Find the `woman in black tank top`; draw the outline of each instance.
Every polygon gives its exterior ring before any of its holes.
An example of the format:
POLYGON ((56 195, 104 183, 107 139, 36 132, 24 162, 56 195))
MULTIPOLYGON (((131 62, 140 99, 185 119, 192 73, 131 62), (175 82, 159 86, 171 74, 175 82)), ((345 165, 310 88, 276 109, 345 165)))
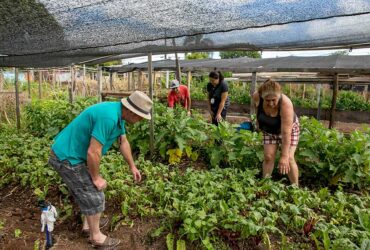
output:
POLYGON ((259 87, 258 92, 254 93, 252 100, 257 114, 257 126, 262 131, 263 135, 264 152, 263 175, 265 177, 271 176, 274 166, 276 152, 279 144, 281 144, 281 156, 279 162, 279 172, 282 174, 287 174, 291 182, 298 185, 298 167, 295 161, 294 155, 299 139, 299 121, 294 111, 292 102, 286 95, 282 94, 280 85, 276 82, 268 80, 259 87))

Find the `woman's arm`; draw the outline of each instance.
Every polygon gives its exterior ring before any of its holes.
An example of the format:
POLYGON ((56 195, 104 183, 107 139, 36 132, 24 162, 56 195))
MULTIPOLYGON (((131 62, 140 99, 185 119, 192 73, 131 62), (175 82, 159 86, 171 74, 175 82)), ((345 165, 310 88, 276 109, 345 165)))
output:
POLYGON ((223 92, 221 95, 221 99, 217 112, 216 117, 221 115, 222 111, 224 108, 225 104, 228 94, 228 92, 223 92))
POLYGON ((289 153, 291 141, 291 135, 293 123, 294 113, 293 105, 291 101, 287 96, 283 95, 282 94, 281 107, 280 113, 281 119, 281 124, 282 144, 280 164, 281 173, 282 172, 284 174, 289 172, 289 153))

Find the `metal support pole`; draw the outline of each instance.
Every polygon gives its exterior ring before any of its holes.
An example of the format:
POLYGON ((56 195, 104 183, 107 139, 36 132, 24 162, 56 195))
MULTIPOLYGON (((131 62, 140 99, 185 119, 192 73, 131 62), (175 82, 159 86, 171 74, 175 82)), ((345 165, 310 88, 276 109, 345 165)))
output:
POLYGON ((335 73, 333 81, 333 92, 331 108, 330 113, 329 129, 333 128, 335 120, 335 114, 336 104, 338 89, 338 82, 339 80, 338 73, 335 73))
POLYGON ((16 106, 16 121, 18 131, 20 128, 20 110, 19 93, 19 88, 18 83, 19 85, 18 78, 18 68, 15 68, 15 90, 16 106))
MULTIPOLYGON (((153 101, 154 94, 153 81, 152 77, 153 75, 152 54, 153 53, 148 53, 148 68, 149 92, 149 96, 152 101, 153 101)), ((152 119, 150 121, 150 153, 152 158, 154 155, 154 104, 153 107, 151 110, 151 115, 152 119)))
POLYGON ((102 66, 98 66, 97 81, 98 79, 98 98, 99 102, 102 102, 102 87, 103 89, 102 82, 102 66))

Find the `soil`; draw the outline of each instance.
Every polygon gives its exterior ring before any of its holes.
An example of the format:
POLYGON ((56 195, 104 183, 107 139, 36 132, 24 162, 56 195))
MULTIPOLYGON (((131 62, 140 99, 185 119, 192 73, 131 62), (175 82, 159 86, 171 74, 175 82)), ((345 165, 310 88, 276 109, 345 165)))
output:
MULTIPOLYGON (((61 216, 57 219, 54 230, 52 233, 54 245, 50 248, 46 248, 45 233, 41 232, 40 210, 37 206, 37 199, 31 189, 25 189, 18 186, 9 186, 0 190, 0 249, 9 250, 34 250, 38 249, 67 250, 86 250, 95 249, 88 243, 88 239, 81 234, 81 218, 77 208, 73 208, 73 214, 65 219, 61 216), (15 235, 17 230, 21 232, 18 236, 15 235)), ((119 206, 111 201, 106 202, 107 209, 103 216, 110 218, 110 223, 102 231, 110 236, 121 240, 120 246, 110 249, 111 250, 166 250, 166 232, 163 236, 154 239, 150 236, 152 232, 160 226, 161 222, 159 218, 130 218, 132 223, 117 223, 113 227, 111 218, 115 212, 120 211, 119 206)), ((267 249, 263 243, 256 245, 256 241, 255 237, 248 239, 241 240, 231 237, 233 233, 224 230, 219 232, 220 236, 229 247, 234 250, 247 250, 252 249, 263 250, 267 249)), ((61 203, 61 198, 56 186, 53 190, 49 190, 48 196, 53 197, 49 201, 55 206, 61 203)), ((202 249, 197 243, 186 242, 186 250, 202 249)), ((275 246, 280 242, 278 238, 272 239, 272 245, 275 246)))
MULTIPOLYGON (((37 205, 37 199, 29 189, 23 189, 18 186, 12 186, 0 190, 0 224, 0 249, 11 250, 20 250, 33 249, 39 240, 40 249, 45 249, 45 233, 41 233, 41 228, 40 217, 41 213, 37 205), (19 237, 14 236, 17 229, 21 231, 19 237)), ((166 250, 165 236, 154 241, 149 236, 151 232, 160 226, 160 219, 152 218, 134 218, 132 224, 126 225, 120 225, 113 230, 109 226, 102 230, 110 236, 121 239, 121 244, 115 249, 148 250, 153 249, 166 250)), ((54 242, 52 249, 64 250, 79 249, 77 250, 93 249, 80 232, 81 228, 81 221, 79 213, 75 212, 72 216, 63 221, 59 220, 55 223, 55 229, 52 233, 54 242)), ((104 216, 111 218, 113 214, 113 204, 107 203, 107 210, 104 216)), ((52 203, 57 206, 59 201, 58 194, 52 203)))

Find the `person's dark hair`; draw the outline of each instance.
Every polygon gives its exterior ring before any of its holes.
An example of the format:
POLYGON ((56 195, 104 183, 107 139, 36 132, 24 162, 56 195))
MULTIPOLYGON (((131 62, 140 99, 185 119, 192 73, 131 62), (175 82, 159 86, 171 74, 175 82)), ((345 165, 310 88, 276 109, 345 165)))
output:
POLYGON ((209 77, 215 79, 219 79, 220 81, 220 82, 224 80, 224 77, 220 71, 212 71, 209 73, 209 77))

